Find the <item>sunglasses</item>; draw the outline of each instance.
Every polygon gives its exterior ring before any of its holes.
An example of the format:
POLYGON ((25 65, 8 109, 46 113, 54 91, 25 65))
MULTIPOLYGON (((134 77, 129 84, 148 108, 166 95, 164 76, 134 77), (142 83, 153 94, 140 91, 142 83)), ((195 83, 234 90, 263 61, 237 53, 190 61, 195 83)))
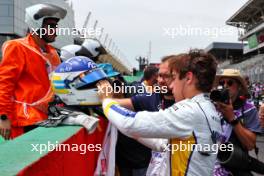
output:
POLYGON ((229 86, 230 88, 234 83, 236 81, 232 80, 221 80, 220 82, 219 80, 219 85, 224 86, 225 84, 229 86))
POLYGON ((173 76, 170 74, 162 73, 158 73, 158 77, 160 77, 164 79, 169 79, 173 76))

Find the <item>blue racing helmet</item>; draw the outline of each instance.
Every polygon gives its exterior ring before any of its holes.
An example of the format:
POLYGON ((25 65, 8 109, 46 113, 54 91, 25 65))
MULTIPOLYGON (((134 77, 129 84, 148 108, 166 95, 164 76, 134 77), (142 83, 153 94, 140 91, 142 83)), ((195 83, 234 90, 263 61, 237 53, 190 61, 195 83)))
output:
POLYGON ((76 56, 67 60, 59 65, 52 74, 52 86, 55 93, 65 104, 70 105, 95 105, 100 104, 99 98, 97 96, 97 89, 95 85, 98 81, 108 78, 104 71, 100 68, 98 68, 96 64, 92 60, 87 57, 81 56, 76 56))

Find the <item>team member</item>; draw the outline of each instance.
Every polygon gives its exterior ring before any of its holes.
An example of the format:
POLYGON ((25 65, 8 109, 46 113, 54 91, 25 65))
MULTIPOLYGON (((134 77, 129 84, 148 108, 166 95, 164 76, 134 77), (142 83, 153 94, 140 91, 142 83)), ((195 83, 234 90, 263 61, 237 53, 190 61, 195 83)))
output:
MULTIPOLYGON (((169 60, 174 58, 176 56, 172 55, 163 58, 159 67, 157 81, 158 84, 155 88, 159 87, 158 92, 156 92, 152 89, 153 92, 145 93, 139 93, 129 98, 117 99, 113 99, 116 101, 122 106, 126 107, 137 112, 146 110, 149 111, 158 111, 169 107, 174 104, 174 99, 170 90, 168 90, 168 81, 170 77, 169 60)), ((137 176, 142 175, 146 175, 147 169, 151 160, 150 145, 144 146, 134 139, 130 138, 119 132, 118 136, 116 152, 116 162, 121 176, 129 174, 137 176)), ((146 80, 151 80, 151 78, 156 69, 149 67, 149 70, 145 70, 145 76, 146 80)), ((160 172, 165 168, 160 168, 161 166, 155 161, 155 173, 160 172)), ((156 158, 155 156, 159 155, 160 158, 163 154, 152 151, 152 161, 156 158)), ((145 143, 142 144, 146 145, 145 143)))
POLYGON ((7 139, 16 137, 34 128, 34 124, 47 118, 47 109, 49 101, 51 101, 53 97, 53 93, 50 84, 49 75, 60 63, 59 57, 56 51, 52 46, 47 43, 55 42, 56 34, 49 30, 55 30, 60 19, 63 19, 66 15, 67 11, 57 6, 49 4, 38 4, 26 8, 26 13, 25 20, 29 27, 30 33, 24 38, 7 41, 2 47, 3 55, 0 67, 0 113, 1 117, 0 126, 0 134, 7 139))
MULTIPOLYGON (((191 51, 190 53, 178 55, 170 64, 172 72, 172 81, 170 85, 176 102, 173 106, 165 110, 161 110, 158 112, 149 112, 145 111, 136 113, 119 106, 117 102, 106 97, 105 91, 100 91, 99 93, 103 101, 103 105, 104 113, 113 124, 124 134, 137 138, 141 137, 148 138, 161 138, 170 139, 170 143, 173 148, 182 144, 195 146, 194 144, 206 145, 207 144, 211 145, 215 143, 217 138, 221 131, 220 114, 216 111, 215 107, 208 97, 207 94, 212 88, 216 72, 217 64, 215 59, 212 55, 199 51, 191 51)), ((216 155, 210 150, 197 150, 196 146, 191 150, 171 150, 171 175, 212 175, 216 155)), ((110 85, 106 80, 98 83, 101 90, 105 90, 110 85)))

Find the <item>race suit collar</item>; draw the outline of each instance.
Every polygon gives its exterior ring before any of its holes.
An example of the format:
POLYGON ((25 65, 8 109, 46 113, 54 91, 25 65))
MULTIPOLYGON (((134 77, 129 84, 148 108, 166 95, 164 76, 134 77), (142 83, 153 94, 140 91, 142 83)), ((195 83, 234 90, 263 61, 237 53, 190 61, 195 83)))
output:
POLYGON ((209 99, 209 97, 208 93, 202 93, 198 94, 191 98, 191 100, 198 101, 196 100, 209 99))

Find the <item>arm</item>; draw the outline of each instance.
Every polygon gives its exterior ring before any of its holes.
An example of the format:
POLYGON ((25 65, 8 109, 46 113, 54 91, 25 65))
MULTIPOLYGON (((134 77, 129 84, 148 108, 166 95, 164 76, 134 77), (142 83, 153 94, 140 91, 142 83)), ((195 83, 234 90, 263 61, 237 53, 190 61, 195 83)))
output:
POLYGON ((123 133, 134 138, 144 137, 145 138, 187 138, 192 135, 193 129, 193 124, 194 114, 191 106, 186 105, 182 106, 180 105, 182 104, 174 105, 178 107, 172 107, 163 111, 155 112, 150 112, 144 111, 136 113, 128 110, 119 106, 117 102, 116 102, 111 99, 105 99, 103 102, 103 106, 104 112, 106 116, 109 120, 112 123, 123 133))
MULTIPOLYGON (((246 128, 239 122, 239 123, 234 126, 233 129, 237 136, 239 140, 242 144, 247 150, 253 150, 256 144, 256 134, 250 130, 246 128)), ((231 122, 232 120, 236 119, 235 115, 233 111, 233 107, 231 103, 227 105, 228 104, 221 103, 217 103, 218 107, 218 108, 222 113, 224 117, 227 121, 227 122, 231 122)))
POLYGON ((21 49, 17 45, 10 42, 3 44, 3 57, 0 66, 0 114, 4 114, 7 115, 8 119, 4 122, 2 121, 0 125, 0 133, 4 138, 8 139, 9 137, 9 132, 11 127, 10 124, 10 120, 12 120, 14 109, 14 104, 13 100, 14 96, 14 90, 17 82, 23 69, 24 63, 24 61, 21 49))
POLYGON ((168 142, 168 140, 166 139, 160 139, 156 138, 158 139, 150 138, 137 138, 139 139, 135 139, 139 142, 149 148, 155 151, 164 152, 167 150, 168 142))
POLYGON ((135 111, 141 111, 145 110, 146 106, 145 105, 149 103, 150 100, 147 95, 135 95, 130 98, 122 99, 112 99, 117 102, 118 102, 119 105, 130 110, 135 111))
POLYGON ((99 90, 98 91, 98 95, 100 98, 102 100, 106 98, 111 98, 117 102, 122 106, 133 111, 134 111, 134 107, 132 101, 132 99, 130 98, 116 98, 121 96, 115 96, 117 95, 113 92, 109 92, 108 89, 112 87, 110 83, 108 81, 104 80, 105 81, 99 81, 101 82, 97 83, 97 86, 99 90))
POLYGON ((100 98, 101 99, 110 98, 117 102, 118 102, 119 105, 133 111, 137 111, 141 109, 144 109, 145 104, 148 103, 149 99, 146 99, 147 95, 140 96, 136 95, 133 96, 129 98, 117 98, 115 93, 111 92, 110 94, 107 90, 109 90, 109 87, 111 87, 111 84, 107 81, 100 81, 97 85, 97 86, 99 89, 98 93, 100 98))
POLYGON ((241 123, 238 123, 233 129, 236 134, 238 138, 242 144, 247 150, 251 150, 254 149, 254 148, 256 144, 256 134, 253 132, 249 130, 244 127, 243 127, 241 123))
POLYGON ((133 111, 134 111, 134 108, 131 98, 126 98, 122 99, 112 99, 115 101, 121 106, 133 111))
POLYGON ((263 129, 264 127, 264 104, 262 104, 259 110, 259 115, 260 123, 263 129))

